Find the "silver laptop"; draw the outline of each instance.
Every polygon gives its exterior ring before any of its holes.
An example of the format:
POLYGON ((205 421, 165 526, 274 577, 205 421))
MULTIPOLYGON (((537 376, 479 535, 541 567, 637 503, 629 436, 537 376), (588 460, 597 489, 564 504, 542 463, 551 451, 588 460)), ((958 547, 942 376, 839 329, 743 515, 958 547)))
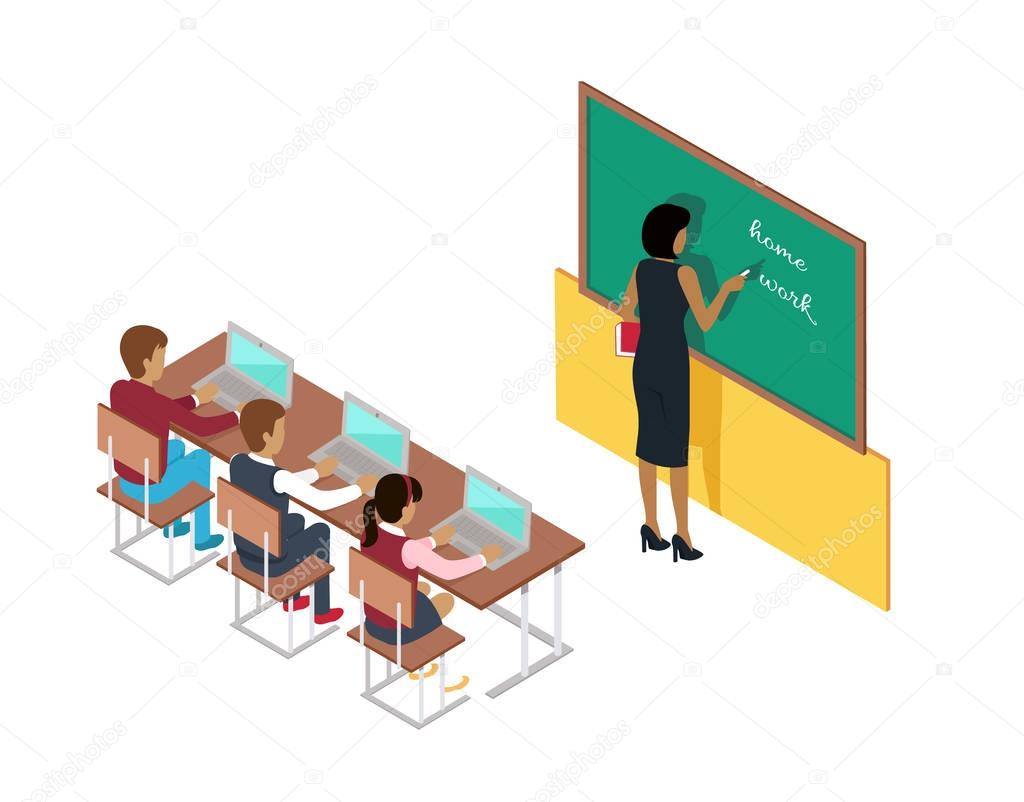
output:
POLYGON ((431 533, 448 524, 455 526, 456 532, 451 541, 452 545, 467 555, 480 554, 484 545, 497 542, 502 548, 501 556, 486 566, 492 570, 496 569, 528 551, 530 547, 530 530, 532 511, 530 502, 467 465, 463 508, 431 529, 431 533))
POLYGON ((229 321, 227 331, 226 363, 193 385, 193 390, 211 382, 217 383, 219 389, 214 401, 227 409, 234 410, 241 404, 259 398, 273 399, 288 409, 292 401, 293 369, 295 360, 229 321))
POLYGON ((342 434, 308 456, 312 461, 317 462, 328 457, 335 457, 339 462, 334 474, 350 482, 365 474, 375 474, 381 476, 391 473, 407 473, 411 434, 410 429, 389 417, 379 410, 346 392, 343 399, 342 434))

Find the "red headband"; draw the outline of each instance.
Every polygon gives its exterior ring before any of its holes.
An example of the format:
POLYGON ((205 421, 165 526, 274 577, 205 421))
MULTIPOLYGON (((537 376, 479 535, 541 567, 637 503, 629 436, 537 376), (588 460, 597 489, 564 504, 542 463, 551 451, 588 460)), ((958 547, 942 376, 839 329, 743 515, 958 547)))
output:
POLYGON ((402 475, 402 476, 406 486, 407 494, 406 507, 412 500, 413 493, 411 479, 408 475, 402 475))

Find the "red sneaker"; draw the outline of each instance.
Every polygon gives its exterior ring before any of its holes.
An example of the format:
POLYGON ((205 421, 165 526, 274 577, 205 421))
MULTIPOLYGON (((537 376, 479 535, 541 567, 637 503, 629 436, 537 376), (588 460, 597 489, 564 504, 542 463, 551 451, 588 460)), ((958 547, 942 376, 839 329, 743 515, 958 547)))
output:
POLYGON ((314 619, 315 623, 321 625, 333 623, 341 618, 343 614, 343 608, 330 608, 328 612, 314 615, 314 619))
POLYGON ((289 599, 282 603, 282 607, 285 612, 298 611, 305 609, 309 606, 310 600, 308 596, 300 596, 297 600, 289 599))

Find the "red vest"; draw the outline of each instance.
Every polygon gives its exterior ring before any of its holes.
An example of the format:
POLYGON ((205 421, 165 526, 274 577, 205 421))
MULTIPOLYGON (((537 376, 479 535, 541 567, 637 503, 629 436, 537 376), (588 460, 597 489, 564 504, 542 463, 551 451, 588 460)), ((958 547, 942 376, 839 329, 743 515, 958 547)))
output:
MULTIPOLYGON (((413 604, 412 615, 415 620, 416 587, 420 576, 418 568, 410 568, 405 565, 402 559, 401 553, 404 546, 409 540, 405 537, 393 534, 382 529, 378 528, 378 538, 372 546, 362 546, 361 551, 368 556, 385 566, 398 575, 407 578, 413 587, 413 604)), ((396 622, 393 617, 395 610, 390 611, 390 615, 365 604, 365 613, 368 620, 381 627, 392 629, 397 629, 396 622)))

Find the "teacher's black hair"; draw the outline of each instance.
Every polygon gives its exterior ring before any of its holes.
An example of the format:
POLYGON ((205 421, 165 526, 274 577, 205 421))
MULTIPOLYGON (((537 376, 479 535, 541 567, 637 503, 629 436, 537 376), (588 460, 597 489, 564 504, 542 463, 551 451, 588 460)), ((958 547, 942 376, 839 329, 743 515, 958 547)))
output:
POLYGON ((651 257, 673 259, 677 256, 673 249, 674 242, 679 232, 687 227, 690 221, 690 213, 686 208, 673 204, 665 203, 655 207, 647 214, 642 227, 642 243, 645 250, 651 257))

